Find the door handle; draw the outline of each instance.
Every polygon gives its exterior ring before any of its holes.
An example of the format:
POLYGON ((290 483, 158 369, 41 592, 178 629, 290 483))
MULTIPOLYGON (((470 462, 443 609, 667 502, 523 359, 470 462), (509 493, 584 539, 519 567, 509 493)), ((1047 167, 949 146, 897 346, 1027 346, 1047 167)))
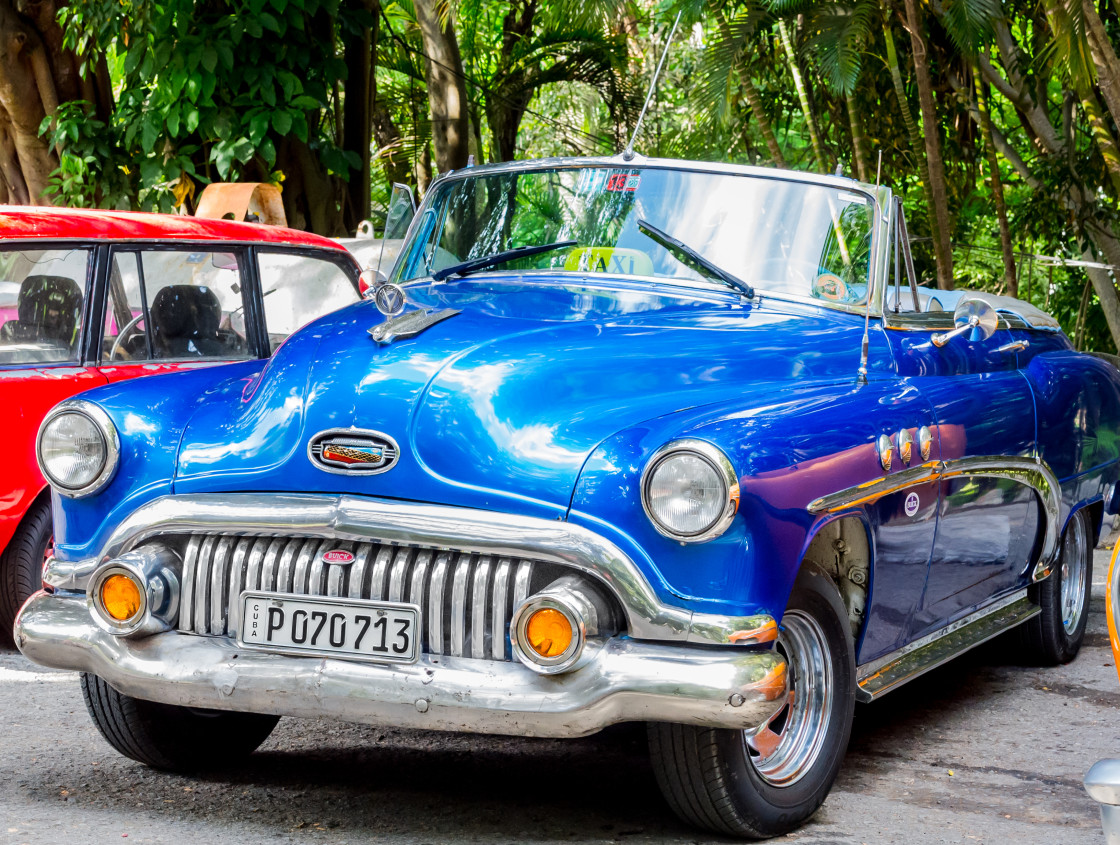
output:
POLYGON ((1030 345, 1029 340, 1019 339, 998 347, 997 352, 1007 354, 1026 350, 1030 345))

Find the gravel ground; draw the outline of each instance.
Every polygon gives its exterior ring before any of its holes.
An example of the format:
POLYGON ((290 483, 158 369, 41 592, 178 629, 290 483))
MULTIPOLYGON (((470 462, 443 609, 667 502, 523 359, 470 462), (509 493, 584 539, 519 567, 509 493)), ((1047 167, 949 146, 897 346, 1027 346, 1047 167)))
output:
MULTIPOLYGON (((579 741, 528 740, 403 731, 285 718, 267 743, 241 769, 197 779, 159 773, 120 757, 101 740, 85 711, 75 674, 39 669, 12 651, 0 651, 0 843, 306 843, 691 843, 720 841, 679 824, 662 803, 646 755, 642 728, 626 725, 579 741)), ((996 641, 858 711, 845 766, 827 802, 808 826, 778 841, 809 845, 877 843, 1044 843, 1062 845, 1102 842, 1097 809, 1080 785, 1087 768, 1100 757, 1120 754, 1120 694, 1102 613, 1107 553, 1097 551, 1088 635, 1079 659, 1068 666, 1045 670, 1013 665, 1008 644, 996 641)))

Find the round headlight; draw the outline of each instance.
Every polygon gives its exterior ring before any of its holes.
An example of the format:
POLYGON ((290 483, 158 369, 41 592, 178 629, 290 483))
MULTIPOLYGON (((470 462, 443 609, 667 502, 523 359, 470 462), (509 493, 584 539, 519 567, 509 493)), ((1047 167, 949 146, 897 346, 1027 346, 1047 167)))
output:
POLYGON ((656 452, 643 472, 642 487, 643 507, 658 531, 664 535, 683 542, 703 542, 719 536, 730 526, 738 507, 739 491, 737 478, 729 460, 719 449, 704 441, 680 440, 666 445, 656 452))
POLYGON ((119 456, 119 447, 116 429, 106 413, 91 403, 80 400, 70 400, 55 407, 47 416, 40 428, 37 440, 37 457, 40 469, 47 480, 60 494, 71 497, 81 497, 97 492, 108 483, 116 469, 119 456))

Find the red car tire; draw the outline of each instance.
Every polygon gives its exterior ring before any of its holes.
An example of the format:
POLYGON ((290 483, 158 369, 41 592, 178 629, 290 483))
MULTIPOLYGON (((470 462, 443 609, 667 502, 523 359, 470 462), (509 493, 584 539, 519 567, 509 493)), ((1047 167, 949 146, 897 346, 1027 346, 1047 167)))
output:
POLYGON ((33 506, 26 515, 0 559, 0 642, 7 644, 12 643, 12 628, 16 614, 28 597, 41 588, 43 566, 52 541, 53 533, 51 507, 49 501, 42 501, 33 506))

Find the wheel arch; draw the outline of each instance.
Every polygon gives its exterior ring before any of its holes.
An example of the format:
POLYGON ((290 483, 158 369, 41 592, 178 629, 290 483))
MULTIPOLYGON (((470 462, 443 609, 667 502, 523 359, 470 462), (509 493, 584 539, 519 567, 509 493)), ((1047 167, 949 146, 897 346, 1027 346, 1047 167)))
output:
POLYGON ((3 543, 0 547, 0 560, 6 551, 13 538, 17 535, 26 523, 32 511, 43 503, 49 504, 51 499, 51 487, 44 483, 41 489, 28 499, 19 518, 10 522, 6 527, 10 527, 10 532, 5 532, 3 543))
POLYGON ((790 587, 790 596, 801 572, 808 568, 816 569, 826 575, 834 584, 847 613, 854 643, 859 643, 866 621, 866 610, 870 602, 874 576, 874 535, 867 514, 861 510, 850 510, 829 515, 815 522, 805 538, 793 582, 790 587))

